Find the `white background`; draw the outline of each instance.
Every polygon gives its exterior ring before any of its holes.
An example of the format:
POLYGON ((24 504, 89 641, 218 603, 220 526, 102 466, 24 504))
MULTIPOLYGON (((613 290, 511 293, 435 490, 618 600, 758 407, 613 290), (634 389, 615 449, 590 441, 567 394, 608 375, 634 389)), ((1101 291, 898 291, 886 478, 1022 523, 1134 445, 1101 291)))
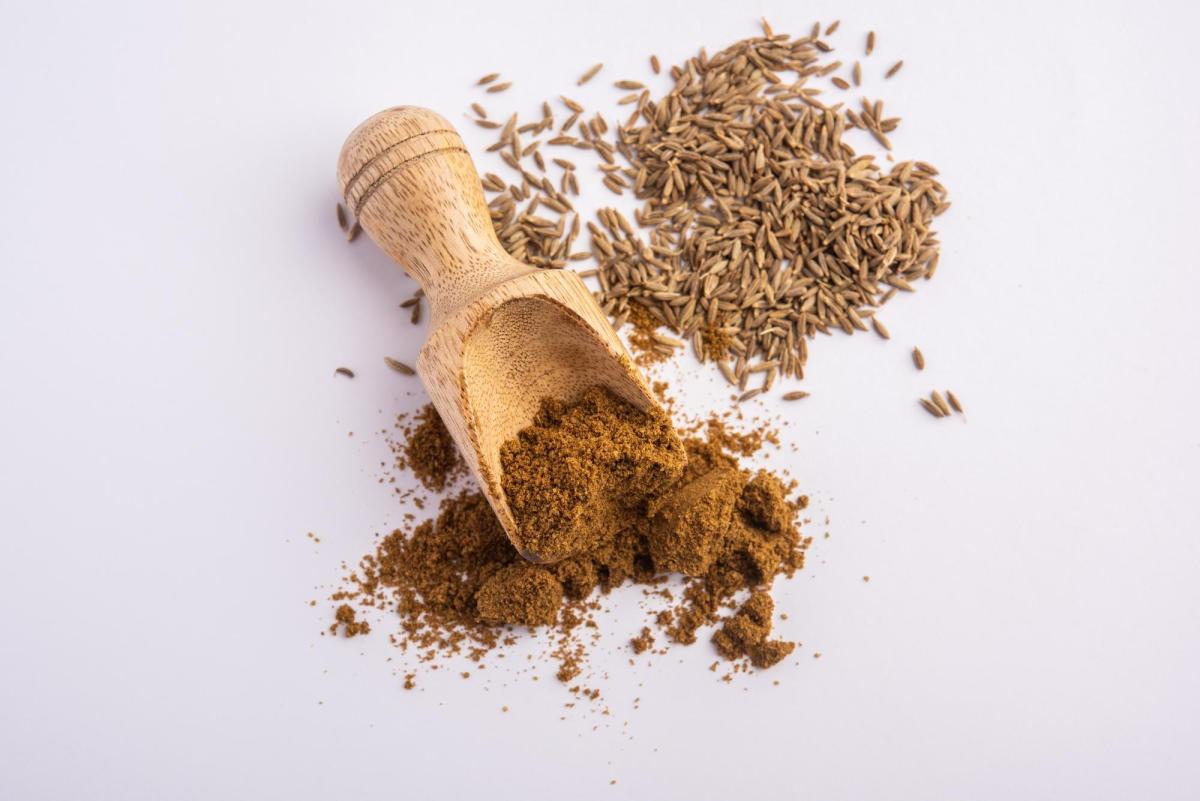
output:
MULTIPOLYGON (((1194 85, 1195 3, 566 2, 68 4, 7 1, 0 12, 0 791, 2 799, 435 798, 1185 799, 1200 796, 1200 517, 1195 500, 1200 479, 1200 339, 1195 320, 1200 120, 1194 85), (365 116, 397 102, 430 106, 458 122, 476 154, 488 140, 462 117, 478 75, 498 69, 516 84, 506 96, 481 96, 497 116, 567 91, 594 108, 612 109, 616 78, 644 78, 650 52, 671 63, 751 34, 764 12, 779 32, 842 19, 833 41, 849 62, 871 26, 880 32, 865 91, 906 120, 893 138, 898 154, 936 163, 952 193, 939 276, 884 311, 893 339, 835 336, 814 343, 804 403, 757 407, 791 419, 780 456, 814 499, 810 568, 776 589, 782 633, 803 643, 795 660, 727 685, 706 669, 714 654, 705 642, 629 668, 622 642, 643 621, 635 590, 615 599, 595 661, 611 716, 571 709, 549 666, 519 674, 497 663, 467 682, 444 670, 406 692, 383 636, 350 641, 322 637, 331 582, 404 512, 376 480, 388 451, 378 433, 399 412, 426 402, 422 389, 383 368, 384 353, 412 361, 422 339, 396 307, 414 286, 365 239, 347 247, 333 222, 335 160, 345 134, 365 116), (967 406, 968 420, 933 421, 914 402, 932 388, 954 388, 967 406), (600 59, 609 66, 583 91, 573 78, 600 59), (878 73, 899 57, 907 66, 884 85, 878 73), (930 362, 921 375, 908 362, 915 343, 930 362), (360 372, 352 382, 331 375, 342 363, 360 372)), ((672 387, 694 413, 725 406, 727 392, 688 359, 672 387)), ((611 201, 593 181, 588 204, 611 201)))

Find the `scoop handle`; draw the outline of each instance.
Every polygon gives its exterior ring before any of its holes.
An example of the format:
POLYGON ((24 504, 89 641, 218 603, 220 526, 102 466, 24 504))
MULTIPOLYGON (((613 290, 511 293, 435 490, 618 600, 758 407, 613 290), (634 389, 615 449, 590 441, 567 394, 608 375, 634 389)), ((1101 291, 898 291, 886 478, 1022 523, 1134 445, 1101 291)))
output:
POLYGON ((492 286, 535 271, 509 256, 497 239, 476 169, 459 134, 446 119, 428 109, 401 105, 373 115, 348 136, 338 160, 338 178, 346 203, 364 231, 421 285, 430 303, 433 325, 492 286))

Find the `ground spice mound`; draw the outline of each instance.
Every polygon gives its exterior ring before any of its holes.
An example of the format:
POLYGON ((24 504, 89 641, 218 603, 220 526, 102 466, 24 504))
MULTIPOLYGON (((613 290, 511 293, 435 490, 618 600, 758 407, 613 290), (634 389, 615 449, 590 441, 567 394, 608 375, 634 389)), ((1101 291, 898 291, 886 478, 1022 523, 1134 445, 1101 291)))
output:
POLYGON ((657 408, 644 413, 601 387, 592 387, 574 404, 546 400, 533 424, 501 448, 502 486, 518 527, 516 537, 523 549, 550 563, 594 548, 628 523, 630 513, 649 496, 665 489, 683 471, 685 455, 667 415, 657 408))
POLYGON ((783 531, 789 524, 794 514, 788 505, 785 497, 786 493, 778 479, 765 471, 759 471, 751 481, 744 487, 738 502, 738 507, 751 521, 769 531, 776 532, 783 531))
POLYGON ((714 634, 713 641, 719 653, 726 658, 732 660, 747 655, 756 667, 764 668, 772 666, 790 654, 796 648, 794 643, 768 639, 771 629, 771 617, 774 605, 770 596, 764 592, 754 592, 733 617, 727 620, 719 631, 714 634))
POLYGON ((512 623, 531 626, 552 625, 555 621, 563 596, 563 587, 556 578, 547 571, 531 565, 515 564, 502 569, 486 580, 474 597, 479 618, 484 622, 497 624, 512 623))
POLYGON ((416 425, 408 433, 404 453, 406 464, 427 489, 437 492, 444 490, 448 483, 465 470, 465 465, 446 427, 432 404, 427 404, 415 414, 416 425))
MULTIPOLYGON (((712 640, 719 655, 764 668, 775 664, 792 650, 793 644, 769 639, 772 609, 769 591, 774 578, 801 569, 809 540, 802 537, 794 519, 806 500, 789 501, 784 485, 772 473, 748 471, 722 446, 728 431, 715 438, 690 437, 682 441, 687 463, 680 456, 678 478, 627 509, 620 529, 581 553, 552 564, 530 564, 520 557, 480 492, 464 491, 443 500, 437 519, 421 522, 409 533, 399 529, 383 539, 346 580, 347 588, 334 594, 340 623, 349 604, 397 613, 400 630, 391 639, 402 648, 415 647, 422 663, 464 651, 476 660, 512 639, 514 624, 554 631, 554 642, 547 656, 559 663, 558 679, 572 683, 584 667, 590 636, 580 632, 595 632, 597 600, 627 583, 658 587, 651 595, 661 607, 649 611, 652 621, 671 643, 696 643, 701 628, 719 626, 712 640), (659 586, 673 574, 682 577, 682 592, 659 586), (750 598, 738 608, 736 601, 747 593, 750 598)), ((639 622, 629 643, 635 654, 649 650, 656 640, 649 627, 639 622)))
MULTIPOLYGON (((753 477, 746 471, 738 470, 741 479, 736 502, 737 512, 725 530, 707 529, 709 536, 695 539, 696 545, 686 557, 706 563, 708 568, 685 588, 682 602, 672 610, 671 620, 665 621, 668 634, 675 641, 686 644, 696 641, 698 628, 720 621, 722 608, 741 590, 767 587, 779 573, 789 576, 802 567, 807 540, 802 539, 794 522, 797 511, 806 504, 803 498, 793 504, 785 500, 782 482, 765 472, 753 477), (755 487, 755 481, 770 481, 778 491, 764 493, 768 506, 758 506, 760 493, 755 487)), ((714 443, 694 439, 688 441, 689 469, 698 481, 724 466, 736 468, 736 460, 714 443)))
POLYGON ((691 575, 701 575, 708 570, 716 556, 713 545, 724 539, 732 524, 735 509, 744 483, 738 471, 731 467, 721 466, 708 472, 667 495, 657 506, 649 527, 649 542, 651 558, 659 569, 691 575))

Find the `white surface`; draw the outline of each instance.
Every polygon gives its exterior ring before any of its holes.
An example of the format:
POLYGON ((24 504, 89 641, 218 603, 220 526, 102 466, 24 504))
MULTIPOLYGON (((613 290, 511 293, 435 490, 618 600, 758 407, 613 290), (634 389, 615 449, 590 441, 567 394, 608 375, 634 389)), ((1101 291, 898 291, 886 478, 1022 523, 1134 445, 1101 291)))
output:
MULTIPOLYGON (((0 15, 0 179, 0 609, 0 798, 472 798, 1173 799, 1200 795, 1200 595, 1197 591, 1200 349, 1194 318, 1198 110, 1192 85, 1195 3, 747 3, 680 3, 81 4, 6 3, 0 15), (394 103, 424 104, 460 120, 478 74, 501 69, 516 88, 483 101, 498 114, 566 91, 591 104, 615 102, 612 79, 645 76, 651 51, 668 63, 749 34, 763 12, 781 32, 842 18, 835 44, 854 54, 868 26, 881 35, 871 74, 904 57, 904 72, 876 90, 906 122, 893 138, 899 154, 939 165, 955 205, 939 225, 945 244, 939 277, 885 311, 893 339, 835 337, 814 343, 805 403, 789 406, 788 463, 815 501, 811 569, 777 589, 783 632, 804 642, 799 661, 726 685, 705 669, 713 654, 703 643, 629 672, 617 648, 608 651, 610 718, 564 714, 567 697, 545 671, 541 683, 498 671, 490 683, 434 674, 404 693, 381 636, 350 642, 319 637, 329 610, 307 605, 402 512, 375 480, 386 451, 376 432, 424 395, 381 367, 383 353, 412 358, 420 341, 396 307, 413 286, 364 240, 347 248, 333 225, 334 161, 345 134, 366 115, 394 103), (933 422, 913 402, 933 387, 952 387, 968 406, 969 422, 933 422), (609 65, 593 86, 576 91, 573 78, 598 59, 609 65), (922 375, 907 363, 914 343, 930 361, 922 375), (360 371, 354 382, 331 377, 340 363, 360 371)), ((674 383, 694 411, 724 402, 709 374, 674 383)), ((461 128, 477 152, 485 132, 461 128)))

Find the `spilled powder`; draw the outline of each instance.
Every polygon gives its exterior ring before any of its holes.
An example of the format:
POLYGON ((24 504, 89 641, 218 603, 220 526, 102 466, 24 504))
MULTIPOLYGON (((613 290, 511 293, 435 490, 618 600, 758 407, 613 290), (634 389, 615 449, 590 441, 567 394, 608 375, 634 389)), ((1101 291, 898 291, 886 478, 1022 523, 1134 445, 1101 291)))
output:
MULTIPOLYGON (((584 550, 554 563, 534 565, 524 560, 509 541, 484 497, 470 487, 444 499, 436 517, 386 535, 333 595, 339 623, 358 621, 342 609, 383 611, 398 618, 391 641, 430 669, 450 655, 463 654, 477 661, 517 640, 513 626, 527 626, 548 636, 545 657, 557 664, 556 677, 582 698, 596 700, 600 690, 572 683, 582 672, 598 636, 600 600, 627 584, 642 585, 658 605, 626 635, 633 654, 651 649, 657 629, 667 644, 695 644, 706 630, 718 655, 747 666, 769 667, 788 654, 795 645, 770 638, 772 612, 769 593, 776 575, 790 576, 803 566, 809 539, 802 537, 795 519, 807 498, 788 499, 792 490, 771 473, 746 469, 729 449, 731 432, 709 425, 706 434, 681 432, 686 459, 658 458, 653 474, 671 473, 654 492, 636 492, 638 500, 627 503, 619 530, 588 543, 584 550), (674 574, 682 577, 682 591, 663 584, 674 574)), ((610 395, 591 393, 575 407, 610 415, 628 427, 643 424, 610 395)), ((571 408, 550 405, 538 419, 550 429, 555 421, 573 420, 571 408)), ((584 426, 579 432, 583 444, 595 435, 584 426)), ((348 635, 368 632, 342 625, 348 635)))
POLYGON ((415 424, 407 433, 407 440, 403 450, 404 460, 422 485, 431 491, 440 492, 456 477, 465 472, 465 464, 443 422, 432 404, 427 404, 415 414, 415 424))
POLYGON ((550 625, 554 623, 563 597, 563 586, 551 572, 526 564, 512 564, 498 571, 484 582, 475 596, 476 613, 481 621, 492 624, 550 625))
POLYGON ((371 629, 368 622, 357 620, 357 611, 351 606, 347 604, 340 604, 335 611, 335 621, 330 627, 330 632, 336 634, 340 628, 343 634, 348 638, 369 633, 371 629))
POLYGON ((628 312, 629 342, 635 363, 644 368, 667 361, 675 354, 674 348, 663 341, 658 331, 661 324, 645 307, 639 304, 631 304, 628 312))
POLYGON ((754 592, 733 617, 726 620, 721 628, 713 637, 714 644, 721 655, 731 660, 744 656, 749 657, 753 665, 760 668, 771 667, 793 652, 795 643, 769 639, 771 628, 771 617, 774 605, 771 597, 766 592, 754 592))
POLYGON ((533 423, 501 448, 502 487, 518 527, 514 535, 524 552, 537 555, 539 561, 553 562, 593 549, 620 529, 630 525, 646 498, 663 490, 682 474, 686 456, 667 415, 656 407, 644 413, 601 387, 592 387, 574 404, 546 401, 533 423))

